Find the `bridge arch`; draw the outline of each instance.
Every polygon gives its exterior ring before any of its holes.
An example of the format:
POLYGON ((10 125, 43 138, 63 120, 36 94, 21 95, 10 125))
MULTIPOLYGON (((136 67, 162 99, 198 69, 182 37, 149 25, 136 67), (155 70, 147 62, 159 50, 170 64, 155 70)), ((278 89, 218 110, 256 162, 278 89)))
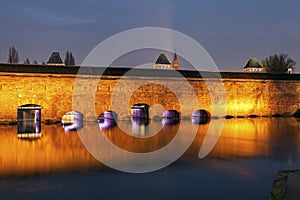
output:
POLYGON ((163 113, 163 118, 168 118, 179 119, 180 117, 180 113, 176 110, 168 110, 163 113))
POLYGON ((131 115, 133 118, 148 119, 149 119, 149 105, 144 103, 137 103, 139 104, 134 104, 131 108, 131 115))
POLYGON ((209 122, 210 122, 211 116, 211 114, 207 111, 203 109, 199 109, 199 110, 194 111, 192 115, 192 123, 197 124, 205 124, 209 122))
POLYGON ((40 133, 41 131, 41 111, 42 107, 40 105, 34 104, 26 104, 18 107, 17 117, 18 133, 18 134, 31 133, 40 133))
POLYGON ((98 124, 101 130, 105 130, 117 126, 118 114, 116 112, 109 110, 107 111, 105 111, 98 116, 97 121, 98 124))
POLYGON ((66 132, 80 129, 81 128, 84 126, 83 123, 84 116, 81 112, 77 111, 71 111, 69 112, 68 112, 63 115, 61 123, 62 123, 63 127, 64 128, 66 132))

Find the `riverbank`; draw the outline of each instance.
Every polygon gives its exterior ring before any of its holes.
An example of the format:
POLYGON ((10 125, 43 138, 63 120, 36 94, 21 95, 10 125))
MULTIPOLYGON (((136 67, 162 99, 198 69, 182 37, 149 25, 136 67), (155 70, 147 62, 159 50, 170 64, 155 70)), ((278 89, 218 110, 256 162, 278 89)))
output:
POLYGON ((278 171, 277 175, 274 182, 269 199, 272 200, 282 200, 286 199, 291 200, 296 200, 300 199, 300 189, 299 191, 300 185, 300 171, 299 169, 297 170, 284 170, 278 171))

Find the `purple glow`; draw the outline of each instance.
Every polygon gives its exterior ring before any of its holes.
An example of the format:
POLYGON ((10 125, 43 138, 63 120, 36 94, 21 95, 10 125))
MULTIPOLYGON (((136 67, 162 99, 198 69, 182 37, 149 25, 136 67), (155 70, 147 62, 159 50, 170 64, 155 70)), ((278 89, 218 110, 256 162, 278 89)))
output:
POLYGON ((117 124, 114 119, 107 119, 105 118, 104 120, 100 120, 99 122, 99 126, 101 130, 106 130, 114 127, 118 125, 117 124))
POLYGON ((162 121, 163 126, 168 125, 175 125, 179 123, 180 123, 180 119, 176 118, 178 119, 172 118, 163 118, 162 121))
POLYGON ((118 117, 118 114, 116 112, 112 111, 106 111, 104 112, 99 115, 97 120, 99 121, 97 122, 101 122, 105 119, 112 119, 116 121, 117 121, 118 117))
POLYGON ((136 104, 132 106, 131 109, 131 114, 133 118, 142 118, 146 119, 149 118, 149 106, 146 104, 136 104))
POLYGON ((192 123, 195 124, 206 124, 210 122, 210 118, 203 118, 199 117, 201 118, 193 117, 192 119, 192 123))
POLYGON ((79 120, 73 120, 75 121, 71 124, 63 124, 63 127, 65 131, 66 132, 78 130, 83 127, 83 121, 79 120))
POLYGON ((149 124, 149 120, 145 118, 135 118, 133 117, 132 119, 133 125, 144 126, 150 125, 149 124))
POLYGON ((163 118, 180 118, 180 115, 178 111, 174 110, 168 110, 163 113, 163 118))
POLYGON ((41 122, 39 121, 32 120, 26 119, 28 120, 21 120, 23 121, 19 120, 17 123, 18 131, 18 133, 40 133, 41 131, 41 122))
POLYGON ((145 118, 145 115, 142 109, 132 109, 132 116, 135 118, 145 118))
POLYGON ((201 109, 197 110, 192 114, 192 123, 195 124, 205 124, 211 121, 210 120, 211 117, 209 112, 205 110, 201 109))
POLYGON ((195 110, 197 111, 193 112, 192 117, 201 118, 210 118, 210 113, 207 111, 203 109, 198 109, 200 110, 195 110))
POLYGON ((75 111, 73 111, 66 113, 62 118, 62 124, 65 131, 66 132, 78 130, 83 127, 83 114, 79 112, 75 111))

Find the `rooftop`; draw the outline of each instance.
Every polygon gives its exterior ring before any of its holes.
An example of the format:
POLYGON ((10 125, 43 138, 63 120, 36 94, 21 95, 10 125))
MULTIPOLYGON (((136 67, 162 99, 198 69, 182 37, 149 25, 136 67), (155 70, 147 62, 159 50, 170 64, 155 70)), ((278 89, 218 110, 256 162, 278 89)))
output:
POLYGON ((247 63, 244 68, 262 68, 262 67, 259 62, 258 62, 256 58, 250 58, 248 62, 247 63))
POLYGON ((156 62, 154 63, 157 64, 171 64, 167 58, 165 54, 160 54, 156 62))
POLYGON ((63 62, 60 56, 59 52, 53 52, 50 57, 47 63, 48 64, 63 64, 63 62))

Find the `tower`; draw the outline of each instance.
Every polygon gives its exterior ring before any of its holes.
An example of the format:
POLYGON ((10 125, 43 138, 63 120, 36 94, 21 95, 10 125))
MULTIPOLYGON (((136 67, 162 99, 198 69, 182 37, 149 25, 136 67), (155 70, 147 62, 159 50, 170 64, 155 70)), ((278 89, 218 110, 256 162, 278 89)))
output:
POLYGON ((159 69, 173 69, 178 70, 179 66, 177 55, 175 50, 173 61, 172 64, 171 64, 165 54, 160 54, 157 60, 154 65, 154 68, 159 69))
POLYGON ((178 70, 179 69, 179 65, 177 55, 175 50, 174 57, 172 65, 175 70, 178 70))
POLYGON ((258 62, 256 58, 250 58, 249 61, 248 61, 243 69, 244 72, 255 72, 255 73, 259 72, 263 72, 263 68, 259 62, 258 62))

